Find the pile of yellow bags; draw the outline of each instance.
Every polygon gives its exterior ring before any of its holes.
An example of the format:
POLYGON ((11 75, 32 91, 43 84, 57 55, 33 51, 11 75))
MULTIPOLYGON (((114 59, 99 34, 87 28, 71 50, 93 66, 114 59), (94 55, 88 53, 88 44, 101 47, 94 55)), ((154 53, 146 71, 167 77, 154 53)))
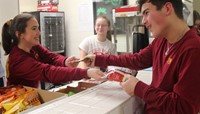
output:
POLYGON ((3 114, 17 114, 22 111, 28 108, 35 106, 42 104, 41 103, 39 99, 37 91, 36 91, 33 89, 27 89, 20 85, 16 85, 18 86, 13 86, 2 88, 0 88, 0 113, 3 114))

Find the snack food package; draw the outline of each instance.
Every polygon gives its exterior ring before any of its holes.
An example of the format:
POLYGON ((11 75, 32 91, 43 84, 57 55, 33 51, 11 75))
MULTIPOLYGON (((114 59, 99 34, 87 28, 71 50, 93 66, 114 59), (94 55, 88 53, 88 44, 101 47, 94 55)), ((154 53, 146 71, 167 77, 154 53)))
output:
POLYGON ((0 113, 5 114, 16 114, 26 109, 31 107, 40 105, 41 103, 39 99, 39 97, 37 91, 33 89, 27 89, 20 85, 15 85, 17 86, 12 86, 8 87, 0 88, 0 113))
POLYGON ((107 68, 107 72, 114 71, 112 70, 120 71, 126 74, 131 74, 129 75, 136 76, 137 75, 137 71, 136 70, 132 70, 128 68, 124 67, 114 66, 108 66, 107 68))
POLYGON ((101 78, 104 80, 108 80, 112 81, 123 82, 127 80, 127 77, 123 76, 126 74, 129 74, 133 76, 136 76, 137 75, 137 71, 136 70, 132 70, 124 67, 112 66, 108 66, 107 71, 104 77, 101 78))
POLYGON ((107 76, 106 75, 107 80, 113 81, 122 82, 126 81, 128 79, 124 76, 125 74, 124 73, 117 70, 113 70, 106 74, 107 76))

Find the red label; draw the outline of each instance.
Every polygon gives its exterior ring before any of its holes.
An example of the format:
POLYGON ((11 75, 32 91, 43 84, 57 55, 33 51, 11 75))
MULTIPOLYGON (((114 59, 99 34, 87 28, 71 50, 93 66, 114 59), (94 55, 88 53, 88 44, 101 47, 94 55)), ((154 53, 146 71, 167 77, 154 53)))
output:
POLYGON ((122 82, 123 81, 124 75, 121 74, 117 72, 115 72, 111 73, 108 77, 108 80, 122 82))

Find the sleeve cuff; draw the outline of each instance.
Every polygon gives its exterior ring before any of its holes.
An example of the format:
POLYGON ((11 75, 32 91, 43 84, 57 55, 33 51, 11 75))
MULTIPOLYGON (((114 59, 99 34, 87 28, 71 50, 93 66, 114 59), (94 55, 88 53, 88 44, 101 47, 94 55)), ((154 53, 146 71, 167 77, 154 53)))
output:
POLYGON ((67 57, 64 58, 63 66, 66 67, 67 67, 65 64, 65 63, 67 59, 67 57))
POLYGON ((80 69, 80 75, 82 75, 82 78, 90 79, 91 78, 87 76, 87 70, 89 69, 80 69))
POLYGON ((103 55, 105 56, 100 55, 96 55, 95 62, 95 66, 101 67, 102 68, 106 68, 107 67, 106 64, 106 57, 108 56, 103 55))
POLYGON ((135 91, 134 92, 136 96, 141 97, 139 98, 143 99, 146 92, 149 87, 150 86, 146 84, 141 81, 140 81, 136 84, 135 91))

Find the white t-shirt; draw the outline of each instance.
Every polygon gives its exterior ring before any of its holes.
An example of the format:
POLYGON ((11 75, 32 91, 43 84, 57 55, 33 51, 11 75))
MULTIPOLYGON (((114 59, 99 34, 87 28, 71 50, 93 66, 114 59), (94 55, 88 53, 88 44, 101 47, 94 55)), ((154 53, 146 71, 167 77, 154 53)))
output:
POLYGON ((89 54, 103 55, 107 54, 105 55, 117 55, 116 48, 114 44, 110 41, 107 38, 106 41, 102 42, 97 39, 97 35, 94 35, 86 38, 80 43, 79 48, 89 54))

